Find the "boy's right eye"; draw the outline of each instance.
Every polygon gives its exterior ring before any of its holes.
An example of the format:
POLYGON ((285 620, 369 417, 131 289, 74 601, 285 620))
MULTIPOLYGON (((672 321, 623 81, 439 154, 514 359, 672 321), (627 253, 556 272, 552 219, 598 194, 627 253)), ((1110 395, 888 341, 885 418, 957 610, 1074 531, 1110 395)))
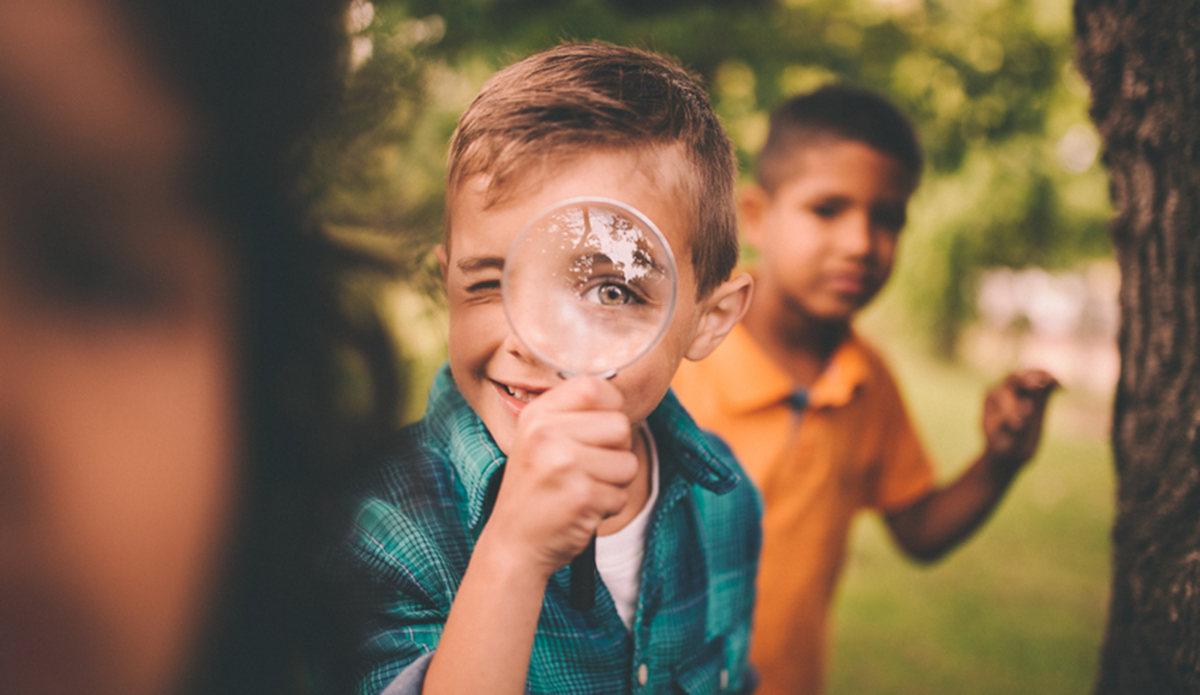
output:
POLYGON ((810 206, 810 210, 814 215, 827 220, 835 218, 843 211, 846 206, 842 201, 833 200, 831 201, 823 201, 810 206))

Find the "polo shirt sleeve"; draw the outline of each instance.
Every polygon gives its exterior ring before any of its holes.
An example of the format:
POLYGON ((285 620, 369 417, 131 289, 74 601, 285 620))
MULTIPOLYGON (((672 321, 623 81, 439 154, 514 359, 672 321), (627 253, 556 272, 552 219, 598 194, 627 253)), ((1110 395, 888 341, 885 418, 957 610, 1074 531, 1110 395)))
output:
POLYGON ((935 475, 933 466, 910 419, 899 390, 885 363, 875 358, 874 388, 876 403, 872 409, 883 432, 878 465, 874 478, 875 483, 867 501, 867 505, 886 513, 901 509, 928 493, 935 485, 935 475))

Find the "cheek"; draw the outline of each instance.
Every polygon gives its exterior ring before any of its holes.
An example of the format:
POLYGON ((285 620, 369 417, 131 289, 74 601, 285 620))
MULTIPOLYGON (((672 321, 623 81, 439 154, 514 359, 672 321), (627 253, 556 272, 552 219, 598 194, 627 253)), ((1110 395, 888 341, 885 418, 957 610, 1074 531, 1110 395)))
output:
POLYGON ((476 371, 482 368, 503 340, 508 326, 502 305, 498 302, 477 305, 461 304, 451 306, 448 327, 448 355, 452 367, 456 372, 460 369, 476 371))
POLYGON ((881 282, 887 280, 894 266, 896 258, 898 243, 898 238, 893 234, 885 231, 875 245, 875 256, 881 282))
POLYGON ((613 381, 621 391, 625 401, 623 410, 633 424, 642 421, 655 409, 670 386, 670 380, 679 361, 670 359, 664 352, 656 350, 637 363, 619 373, 613 381))
MULTIPOLYGON (((658 345, 642 359, 619 374, 615 379, 626 400, 625 412, 633 422, 639 422, 649 415, 659 403, 667 391, 675 372, 691 345, 695 332, 693 321, 694 311, 689 307, 682 307, 674 316, 670 327, 658 345)), ((689 289, 680 291, 694 291, 694 285, 686 285, 689 289)))
MULTIPOLYGON (((87 677, 116 684, 125 692, 156 692, 168 684, 186 657, 214 579, 234 495, 237 442, 235 427, 237 409, 227 321, 212 317, 182 325, 110 331, 92 324, 86 331, 35 324, 6 356, 14 358, 4 370, 0 392, 0 425, 15 453, 10 463, 18 467, 23 507, 6 520, 13 553, 39 569, 35 580, 60 592, 42 597, 50 614, 58 604, 78 606, 77 629, 105 648, 106 656, 97 667, 107 672, 87 677)), ((88 661, 89 654, 71 655, 69 648, 54 659, 88 661)))
POLYGON ((763 257, 779 266, 788 275, 794 275, 804 270, 821 255, 825 237, 819 220, 799 212, 780 214, 774 227, 775 231, 771 236, 768 245, 761 249, 763 257))

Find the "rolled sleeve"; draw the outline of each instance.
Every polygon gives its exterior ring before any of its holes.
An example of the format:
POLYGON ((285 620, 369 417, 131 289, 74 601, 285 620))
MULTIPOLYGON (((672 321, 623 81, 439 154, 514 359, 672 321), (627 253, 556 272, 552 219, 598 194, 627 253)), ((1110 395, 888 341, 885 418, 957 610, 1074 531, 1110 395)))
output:
POLYGON ((430 652, 423 655, 411 663, 382 690, 379 695, 421 695, 426 674, 435 652, 430 652))

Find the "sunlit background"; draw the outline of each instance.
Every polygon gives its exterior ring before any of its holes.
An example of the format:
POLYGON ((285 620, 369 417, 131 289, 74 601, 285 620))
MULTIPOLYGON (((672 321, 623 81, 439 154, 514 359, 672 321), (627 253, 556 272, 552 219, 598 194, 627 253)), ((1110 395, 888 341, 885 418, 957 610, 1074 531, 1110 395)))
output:
POLYGON ((407 277, 380 299, 392 321, 411 382, 407 419, 419 417, 430 376, 445 357, 445 322, 430 247, 440 239, 445 153, 457 117, 493 70, 564 39, 599 39, 671 53, 704 78, 746 171, 766 134, 768 112, 781 100, 837 79, 876 88, 896 101, 917 123, 929 161, 903 237, 897 269, 889 288, 864 315, 859 327, 886 351, 944 479, 966 465, 983 446, 978 424, 985 387, 1016 366, 1047 367, 1067 386, 1053 401, 1043 448, 991 521, 970 544, 933 568, 915 567, 891 548, 881 523, 865 516, 858 524, 836 611, 830 693, 1085 693, 1092 683, 1103 627, 1108 587, 1108 531, 1113 512, 1113 478, 1107 444, 1110 399, 1118 368, 1115 340, 1119 279, 1107 240, 1108 196, 1097 136, 1086 115, 1087 87, 1071 65, 1071 9, 1069 0, 793 0, 789 1, 485 0, 370 3, 357 0, 348 19, 354 38, 351 100, 334 139, 320 151, 321 175, 336 182, 320 207, 334 234, 393 255, 407 277))

